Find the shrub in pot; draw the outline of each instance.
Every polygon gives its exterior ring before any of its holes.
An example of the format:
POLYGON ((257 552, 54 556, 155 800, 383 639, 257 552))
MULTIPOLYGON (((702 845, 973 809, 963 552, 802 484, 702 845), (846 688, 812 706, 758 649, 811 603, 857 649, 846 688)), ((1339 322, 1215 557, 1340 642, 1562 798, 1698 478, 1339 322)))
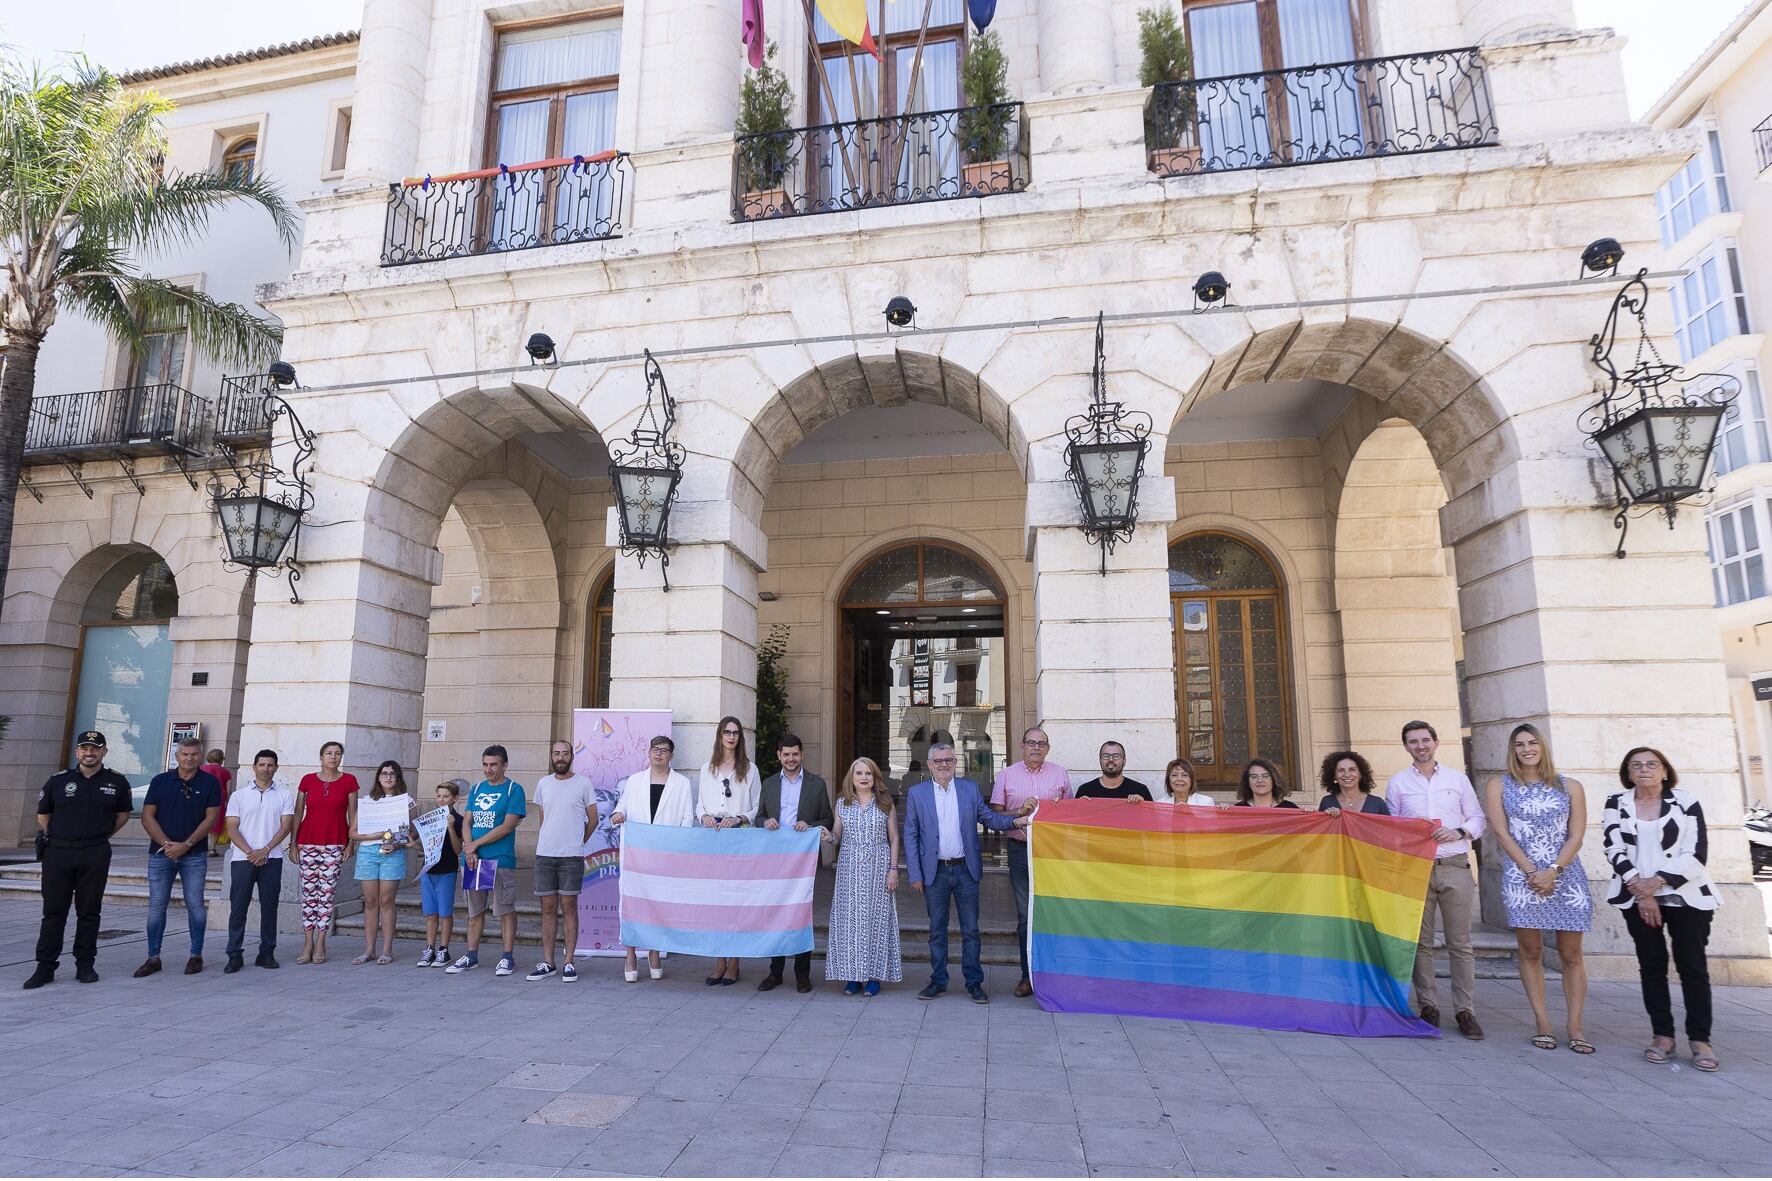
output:
MULTIPOLYGON (((1145 133, 1150 171, 1169 174, 1196 170, 1201 156, 1195 126, 1196 96, 1190 87, 1170 87, 1153 91, 1145 106, 1145 133)), ((1180 22, 1173 8, 1167 6, 1139 9, 1140 85, 1153 88, 1190 79, 1191 55, 1180 22)))
POLYGON ((794 155, 794 133, 792 127, 794 96, 788 78, 772 64, 778 47, 773 40, 767 45, 764 64, 760 68, 747 72, 741 83, 739 109, 734 132, 739 137, 735 150, 741 215, 746 221, 791 212, 783 182, 794 155))

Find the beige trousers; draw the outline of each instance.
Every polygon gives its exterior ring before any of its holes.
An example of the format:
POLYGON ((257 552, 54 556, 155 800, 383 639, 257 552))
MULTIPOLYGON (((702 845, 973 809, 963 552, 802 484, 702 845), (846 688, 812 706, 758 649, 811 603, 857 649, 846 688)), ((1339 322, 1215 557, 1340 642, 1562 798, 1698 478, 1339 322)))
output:
POLYGON ((1438 1007, 1433 946, 1437 912, 1441 917, 1449 959, 1455 1011, 1474 1010, 1475 966, 1471 938, 1473 916, 1476 905, 1476 887, 1470 872, 1469 854, 1459 854, 1436 861, 1428 888, 1413 973, 1414 999, 1418 1010, 1425 1006, 1438 1007))

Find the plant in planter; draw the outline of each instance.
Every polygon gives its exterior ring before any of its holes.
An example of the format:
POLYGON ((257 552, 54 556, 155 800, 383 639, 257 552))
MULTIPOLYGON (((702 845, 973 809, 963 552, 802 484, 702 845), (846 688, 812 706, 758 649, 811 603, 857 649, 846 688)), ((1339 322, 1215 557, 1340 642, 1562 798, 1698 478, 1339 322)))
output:
POLYGON ((959 144, 963 153, 962 192, 969 195, 1009 191, 1012 182, 1007 159, 1011 123, 1015 115, 1007 82, 1007 61, 996 32, 985 32, 969 43, 961 69, 961 88, 968 108, 959 113, 958 125, 959 144))
POLYGON ((743 77, 735 133, 740 138, 736 146, 736 169, 741 195, 741 215, 746 220, 780 215, 790 210, 783 182, 794 155, 794 134, 791 124, 794 102, 792 87, 784 74, 772 64, 778 47, 772 40, 767 46, 764 64, 743 77))
POLYGON ((755 759, 761 776, 775 774, 781 768, 776 754, 781 737, 789 730, 788 673, 785 666, 789 629, 786 625, 776 624, 771 626, 768 638, 757 646, 756 727, 756 744, 755 759))
MULTIPOLYGON (((1196 96, 1190 87, 1169 87, 1153 91, 1145 106, 1145 130, 1149 170, 1169 175, 1196 170, 1201 154, 1195 129, 1196 96)), ((1164 6, 1138 10, 1141 58, 1140 85, 1148 88, 1187 80, 1191 75, 1191 55, 1174 8, 1164 6)))

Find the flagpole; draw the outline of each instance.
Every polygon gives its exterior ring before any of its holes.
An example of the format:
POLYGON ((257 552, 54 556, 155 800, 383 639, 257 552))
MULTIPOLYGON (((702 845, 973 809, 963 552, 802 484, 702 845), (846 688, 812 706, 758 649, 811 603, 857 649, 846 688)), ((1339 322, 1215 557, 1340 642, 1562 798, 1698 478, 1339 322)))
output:
MULTIPOLYGON (((918 87, 926 37, 933 10, 934 0, 926 0, 921 24, 918 35, 909 86, 905 93, 907 106, 917 101, 918 87)), ((899 111, 900 118, 904 120, 905 133, 898 138, 898 149, 892 164, 892 175, 896 179, 908 141, 910 110, 899 111)))
MULTIPOLYGON (((813 14, 813 0, 803 0, 806 23, 806 31, 812 57, 812 68, 818 76, 831 122, 836 122, 837 111, 834 93, 823 65, 823 60, 816 34, 816 26, 813 14)), ((846 152, 840 152, 845 174, 852 189, 856 188, 856 178, 846 152)))
MULTIPOLYGON (((857 160, 855 169, 865 175, 865 156, 863 145, 864 136, 859 84, 855 68, 851 43, 845 38, 843 42, 846 63, 852 95, 855 124, 857 160)), ((858 199, 862 196, 862 192, 858 186, 856 190, 858 199)), ((854 174, 851 173, 851 184, 855 185, 854 174)), ((870 186, 868 196, 872 191, 870 186)))

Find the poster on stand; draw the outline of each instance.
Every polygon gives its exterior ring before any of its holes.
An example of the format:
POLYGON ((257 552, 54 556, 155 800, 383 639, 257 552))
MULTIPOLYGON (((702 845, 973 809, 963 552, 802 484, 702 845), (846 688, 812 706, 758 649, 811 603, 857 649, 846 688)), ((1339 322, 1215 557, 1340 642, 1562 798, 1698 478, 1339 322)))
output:
POLYGON ((578 709, 573 711, 574 772, 588 777, 593 784, 599 819, 598 826, 584 846, 586 871, 579 903, 578 955, 626 955, 620 940, 619 832, 608 821, 616 809, 623 779, 647 766, 651 738, 672 733, 671 710, 578 709))

